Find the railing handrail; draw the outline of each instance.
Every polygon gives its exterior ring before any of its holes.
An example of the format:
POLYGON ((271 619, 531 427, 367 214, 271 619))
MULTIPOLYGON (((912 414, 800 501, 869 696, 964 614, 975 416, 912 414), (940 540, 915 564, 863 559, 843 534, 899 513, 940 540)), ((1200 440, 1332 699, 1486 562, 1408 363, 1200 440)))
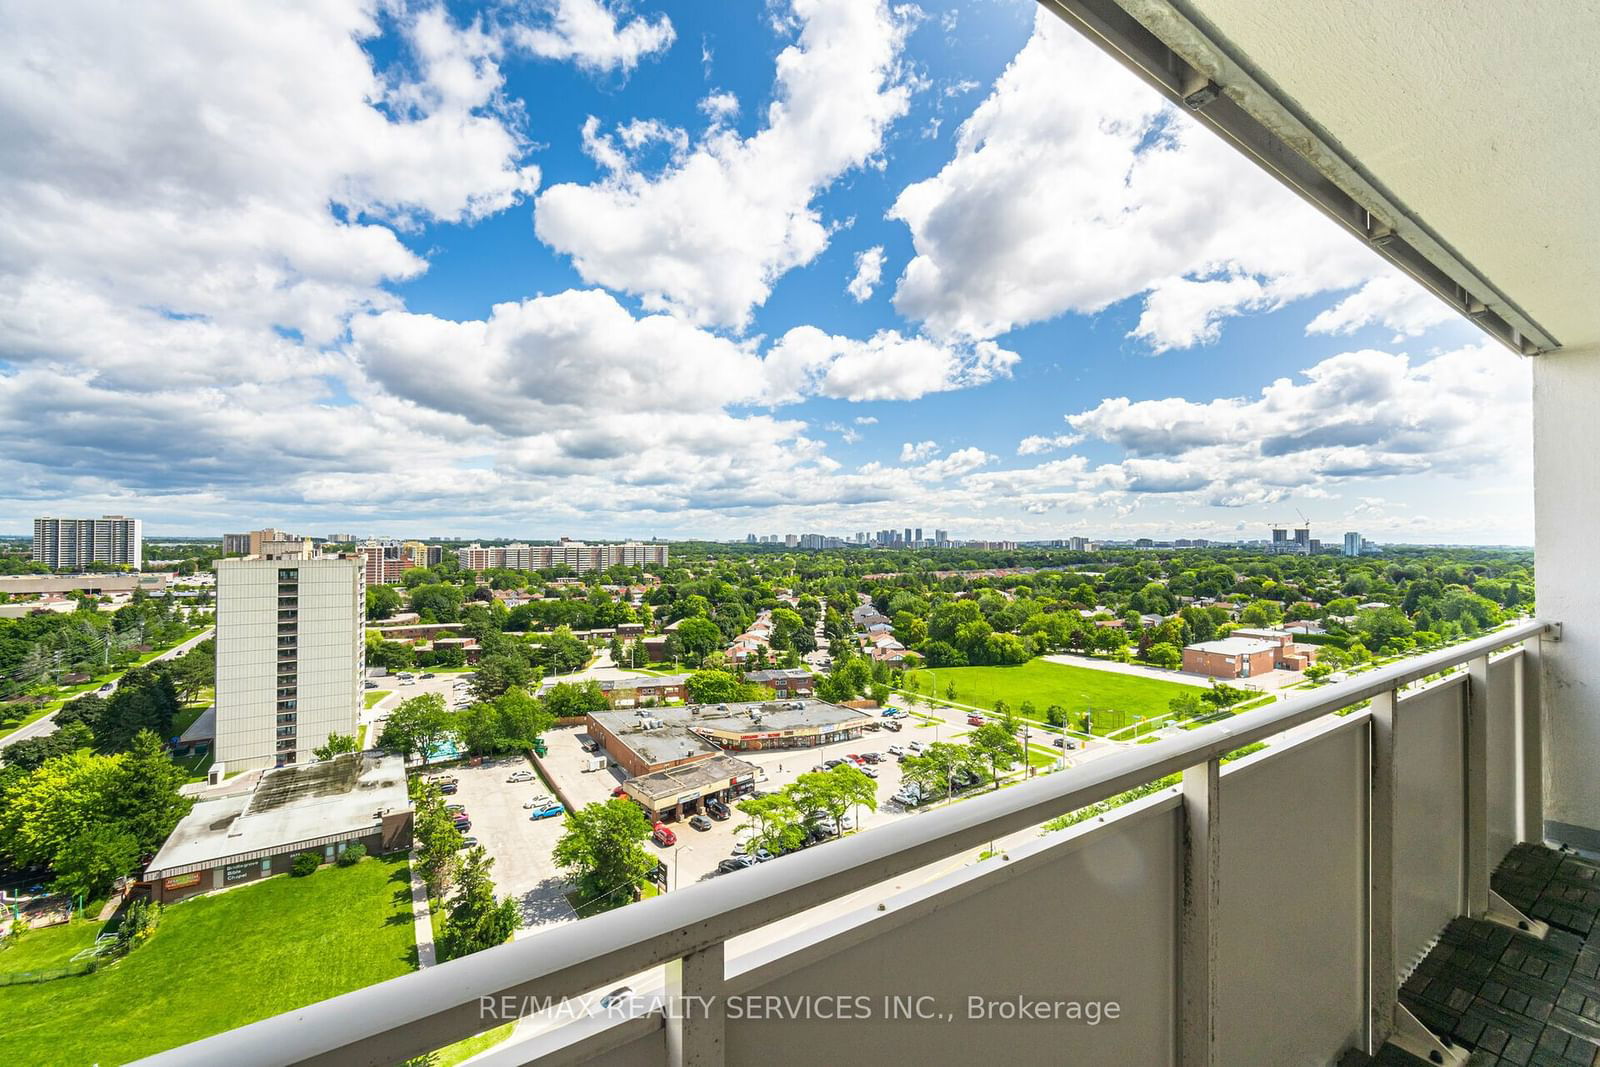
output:
POLYGON ((736 877, 713 879, 585 920, 556 926, 540 934, 320 1002, 168 1051, 140 1062, 159 1065, 388 1064, 472 1035, 486 1028, 480 998, 537 998, 575 995, 712 946, 761 926, 1190 767, 1434 674, 1547 632, 1553 623, 1524 619, 1480 638, 1372 671, 1249 713, 1247 722, 1226 721, 1198 727, 1184 735, 1144 744, 1002 790, 748 869, 736 877))

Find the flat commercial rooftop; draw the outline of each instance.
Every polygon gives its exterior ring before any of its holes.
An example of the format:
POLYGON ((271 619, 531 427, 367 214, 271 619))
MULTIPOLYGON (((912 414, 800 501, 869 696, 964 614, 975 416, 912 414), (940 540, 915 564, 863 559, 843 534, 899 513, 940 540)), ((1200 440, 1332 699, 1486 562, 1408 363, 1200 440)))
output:
POLYGON ((1226 655, 1249 655, 1267 651, 1277 651, 1281 647, 1278 643, 1264 640, 1234 637, 1194 644, 1186 647, 1203 652, 1226 655))
POLYGON ((147 877, 165 877, 256 854, 276 854, 290 845, 377 829, 384 815, 411 809, 403 762, 399 757, 364 753, 341 756, 333 760, 267 771, 253 791, 198 803, 173 831, 147 870, 147 877))
POLYGON ((684 793, 719 789, 728 785, 731 780, 746 776, 753 777, 757 770, 753 764, 729 755, 721 754, 710 758, 678 767, 669 768, 631 779, 627 784, 629 789, 652 801, 677 797, 684 793))

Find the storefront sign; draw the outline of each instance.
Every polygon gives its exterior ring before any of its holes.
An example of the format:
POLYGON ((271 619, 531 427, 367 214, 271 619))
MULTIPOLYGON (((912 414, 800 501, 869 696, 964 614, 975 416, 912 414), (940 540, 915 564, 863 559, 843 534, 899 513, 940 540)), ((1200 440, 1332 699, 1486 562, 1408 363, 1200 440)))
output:
POLYGON ((163 888, 168 891, 191 887, 200 883, 201 875, 198 871, 187 874, 164 879, 163 888))
POLYGON ((226 867, 224 873, 225 884, 229 884, 249 878, 259 867, 255 862, 232 864, 226 867))

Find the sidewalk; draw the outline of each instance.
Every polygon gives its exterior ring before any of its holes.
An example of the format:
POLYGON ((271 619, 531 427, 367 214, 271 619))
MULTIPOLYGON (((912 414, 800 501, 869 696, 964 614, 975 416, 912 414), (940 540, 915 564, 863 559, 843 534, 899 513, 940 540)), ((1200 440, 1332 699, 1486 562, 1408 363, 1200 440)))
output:
POLYGON ((436 951, 433 939, 427 888, 416 869, 417 854, 414 850, 409 853, 411 881, 412 909, 417 947, 417 964, 419 970, 436 964, 436 951))

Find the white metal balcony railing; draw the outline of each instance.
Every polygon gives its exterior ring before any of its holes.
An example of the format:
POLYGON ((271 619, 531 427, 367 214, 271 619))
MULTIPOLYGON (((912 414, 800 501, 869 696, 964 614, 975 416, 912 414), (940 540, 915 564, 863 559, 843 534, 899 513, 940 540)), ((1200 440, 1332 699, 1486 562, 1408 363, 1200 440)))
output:
POLYGON ((1348 1047, 1376 1048, 1391 1033, 1398 984, 1454 915, 1492 913, 1489 871, 1517 840, 1542 840, 1539 639, 1559 636, 1557 625, 1527 620, 1462 645, 1417 657, 1239 716, 655 898, 174 1049, 147 1062, 169 1065, 388 1064, 497 1026, 502 1005, 588 995, 664 966, 667 1001, 588 1013, 487 1053, 483 1064, 641 1063, 1014 1062, 1273 1064, 1332 1062, 1348 1047), (881 883, 1179 771, 1183 784, 898 891, 881 883), (1036 1021, 968 1017, 968 997, 1116 1003, 1116 1019, 1036 1021), (881 887, 871 901, 748 949, 732 940, 868 887, 881 887), (1222 768, 1225 753, 1279 735, 1270 747, 1222 768), (811 1018, 774 1018, 762 1004, 776 1003, 811 1018), (857 1018, 821 1018, 830 1002, 857 1018), (1423 679, 1464 663, 1467 669, 1428 683, 1423 679))

